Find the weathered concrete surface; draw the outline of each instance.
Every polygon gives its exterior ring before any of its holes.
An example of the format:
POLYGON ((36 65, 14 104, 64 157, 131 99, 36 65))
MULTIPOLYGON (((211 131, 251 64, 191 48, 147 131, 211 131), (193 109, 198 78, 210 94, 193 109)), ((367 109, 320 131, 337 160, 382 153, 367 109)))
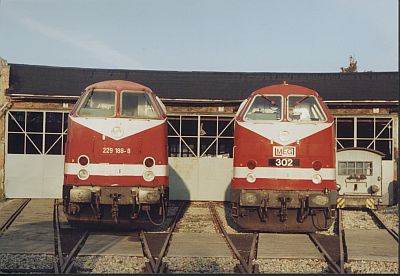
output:
POLYGON ((215 233, 173 233, 171 242, 170 247, 167 254, 168 257, 232 257, 232 254, 221 234, 215 233))
POLYGON ((107 255, 130 256, 144 257, 140 240, 138 236, 129 235, 125 234, 90 234, 83 247, 80 251, 78 255, 80 256, 85 255, 107 255))
POLYGON ((274 259, 278 258, 299 259, 325 259, 306 234, 278 234, 260 233, 259 238, 257 256, 258 259, 274 259))
POLYGON ((22 253, 30 254, 34 253, 41 254, 54 254, 54 240, 53 217, 53 213, 54 199, 32 199, 29 203, 10 227, 0 238, 0 253, 22 253))
POLYGON ((345 229, 345 236, 347 248, 348 260, 362 260, 383 261, 398 262, 398 244, 395 240, 386 230, 382 229, 371 230, 357 229, 345 229))

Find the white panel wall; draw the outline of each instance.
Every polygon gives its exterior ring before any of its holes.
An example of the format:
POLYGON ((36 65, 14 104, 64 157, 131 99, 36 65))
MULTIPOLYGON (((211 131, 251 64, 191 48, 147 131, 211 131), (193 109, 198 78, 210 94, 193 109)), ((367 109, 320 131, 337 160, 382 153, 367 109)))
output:
POLYGON ((61 198, 62 194, 64 156, 60 155, 34 155, 6 154, 5 171, 5 194, 7 198, 61 198))
POLYGON ((205 200, 224 201, 229 200, 230 196, 229 189, 233 168, 232 170, 233 159, 229 158, 188 158, 170 157, 169 162, 170 168, 169 172, 170 182, 170 199, 175 200, 205 200))

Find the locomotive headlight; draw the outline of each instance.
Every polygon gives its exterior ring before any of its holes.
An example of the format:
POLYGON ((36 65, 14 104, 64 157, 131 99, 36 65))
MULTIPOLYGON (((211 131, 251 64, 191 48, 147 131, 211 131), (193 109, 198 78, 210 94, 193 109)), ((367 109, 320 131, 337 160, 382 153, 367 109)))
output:
POLYGON ((82 169, 80 170, 79 170, 78 174, 78 178, 81 180, 85 180, 89 178, 89 173, 86 169, 82 169))
POLYGON ((316 171, 317 171, 321 170, 322 166, 322 162, 317 160, 318 161, 314 161, 312 164, 313 169, 316 171))
POLYGON ((257 200, 257 198, 256 194, 250 192, 246 192, 246 193, 241 194, 240 199, 240 204, 243 205, 251 206, 256 204, 257 200))
POLYGON ((143 173, 143 177, 145 181, 149 182, 154 180, 155 176, 153 172, 149 170, 150 171, 146 171, 143 173))
POLYGON ((251 170, 255 169, 257 166, 257 162, 254 160, 249 160, 247 163, 247 167, 251 170))
POLYGON ((338 192, 339 191, 341 190, 341 185, 340 184, 336 184, 336 188, 338 192))
POLYGON ((82 155, 78 157, 78 163, 82 166, 87 166, 89 164, 89 160, 88 156, 84 155, 82 155))
POLYGON ((152 204, 158 203, 160 199, 160 191, 155 189, 149 188, 140 188, 138 192, 138 197, 139 203, 152 204))
POLYGON ((155 163, 155 159, 152 157, 146 157, 143 162, 143 163, 145 166, 145 167, 149 168, 153 167, 155 163))
POLYGON ((253 173, 249 173, 246 177, 246 180, 251 183, 254 183, 256 181, 256 177, 253 173))
POLYGON ((322 182, 322 178, 319 174, 315 174, 314 176, 313 174, 312 181, 314 184, 320 184, 322 182))
POLYGON ((326 196, 321 195, 317 195, 313 197, 311 197, 311 199, 312 203, 316 205, 323 206, 327 205, 329 201, 329 198, 326 196))

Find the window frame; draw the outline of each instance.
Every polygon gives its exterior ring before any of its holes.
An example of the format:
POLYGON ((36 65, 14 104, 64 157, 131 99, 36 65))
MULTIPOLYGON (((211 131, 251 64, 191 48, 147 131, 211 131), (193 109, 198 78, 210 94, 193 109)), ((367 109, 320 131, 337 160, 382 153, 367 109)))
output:
MULTIPOLYGON (((246 109, 243 109, 243 112, 241 116, 245 122, 264 123, 269 123, 280 122, 284 121, 284 115, 285 103, 284 96, 280 94, 258 94, 254 95, 250 102, 249 101, 246 109), (281 101, 281 105, 280 114, 281 115, 280 120, 258 120, 248 119, 247 116, 257 97, 261 97, 264 96, 276 96, 280 97, 281 101)), ((242 108, 246 105, 245 103, 242 108)))
POLYGON ((82 99, 74 112, 75 116, 80 117, 99 118, 112 118, 117 116, 117 91, 114 89, 94 89, 86 92, 85 96, 82 99), (113 115, 107 116, 91 116, 85 115, 83 116, 79 114, 79 112, 81 109, 83 104, 87 102, 86 101, 90 94, 96 92, 113 92, 114 94, 114 111, 113 115))
POLYGON ((20 155, 44 155, 61 156, 65 154, 65 145, 67 138, 68 124, 64 129, 65 121, 69 122, 68 121, 68 117, 71 111, 63 110, 38 110, 34 109, 30 110, 26 109, 12 109, 7 111, 6 115, 5 126, 5 154, 20 155), (61 113, 61 132, 47 132, 46 127, 47 113, 61 113), (41 131, 37 132, 27 131, 27 117, 30 112, 43 114, 41 123, 42 127, 41 131), (19 153, 15 153, 9 152, 9 144, 10 146, 9 135, 11 134, 18 134, 23 135, 23 152, 19 153), (16 121, 14 117, 11 113, 15 112, 23 112, 25 120, 22 127, 18 122, 19 131, 10 131, 9 128, 10 120, 16 121), (58 135, 58 137, 46 150, 46 139, 48 135, 58 135), (41 146, 39 149, 36 144, 30 136, 31 135, 41 135, 41 146), (29 142, 33 145, 37 152, 33 153, 27 153, 27 147, 29 142), (56 146, 59 141, 61 145, 60 153, 49 153, 56 146))
POLYGON ((286 97, 286 118, 288 122, 303 123, 307 124, 324 123, 328 121, 328 117, 321 105, 321 104, 318 99, 315 95, 297 94, 288 94, 286 97), (324 118, 324 120, 322 120, 314 121, 310 119, 309 121, 301 120, 297 120, 295 121, 294 119, 290 118, 290 114, 289 110, 290 106, 289 103, 289 99, 291 96, 309 98, 314 98, 315 101, 320 111, 324 118))
POLYGON ((154 100, 151 94, 148 93, 144 91, 126 90, 121 90, 120 93, 119 98, 120 96, 119 107, 119 116, 122 118, 128 118, 136 120, 157 120, 162 119, 162 115, 157 104, 154 100), (152 105, 153 109, 156 114, 156 117, 152 118, 144 117, 135 117, 127 116, 122 114, 123 100, 123 94, 125 93, 144 94, 149 98, 152 105))

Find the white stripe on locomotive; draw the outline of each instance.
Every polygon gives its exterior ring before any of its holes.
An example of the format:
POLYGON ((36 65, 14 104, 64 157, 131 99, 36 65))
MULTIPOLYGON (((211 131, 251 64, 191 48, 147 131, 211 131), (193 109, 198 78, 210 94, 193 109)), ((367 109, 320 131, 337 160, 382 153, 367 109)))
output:
POLYGON ((233 178, 245 178, 249 173, 253 173, 257 178, 268 179, 279 179, 302 180, 311 180, 315 174, 319 174, 322 178, 322 180, 336 180, 336 172, 335 168, 322 168, 321 170, 317 171, 311 168, 277 168, 257 167, 253 170, 251 170, 246 167, 234 167, 233 178))
POLYGON ((72 175, 77 175, 80 170, 84 168, 89 172, 91 176, 142 176, 145 171, 151 170, 155 176, 168 176, 168 165, 155 165, 151 168, 147 168, 143 165, 123 164, 90 164, 84 167, 79 164, 75 163, 65 163, 64 170, 65 174, 72 175))

